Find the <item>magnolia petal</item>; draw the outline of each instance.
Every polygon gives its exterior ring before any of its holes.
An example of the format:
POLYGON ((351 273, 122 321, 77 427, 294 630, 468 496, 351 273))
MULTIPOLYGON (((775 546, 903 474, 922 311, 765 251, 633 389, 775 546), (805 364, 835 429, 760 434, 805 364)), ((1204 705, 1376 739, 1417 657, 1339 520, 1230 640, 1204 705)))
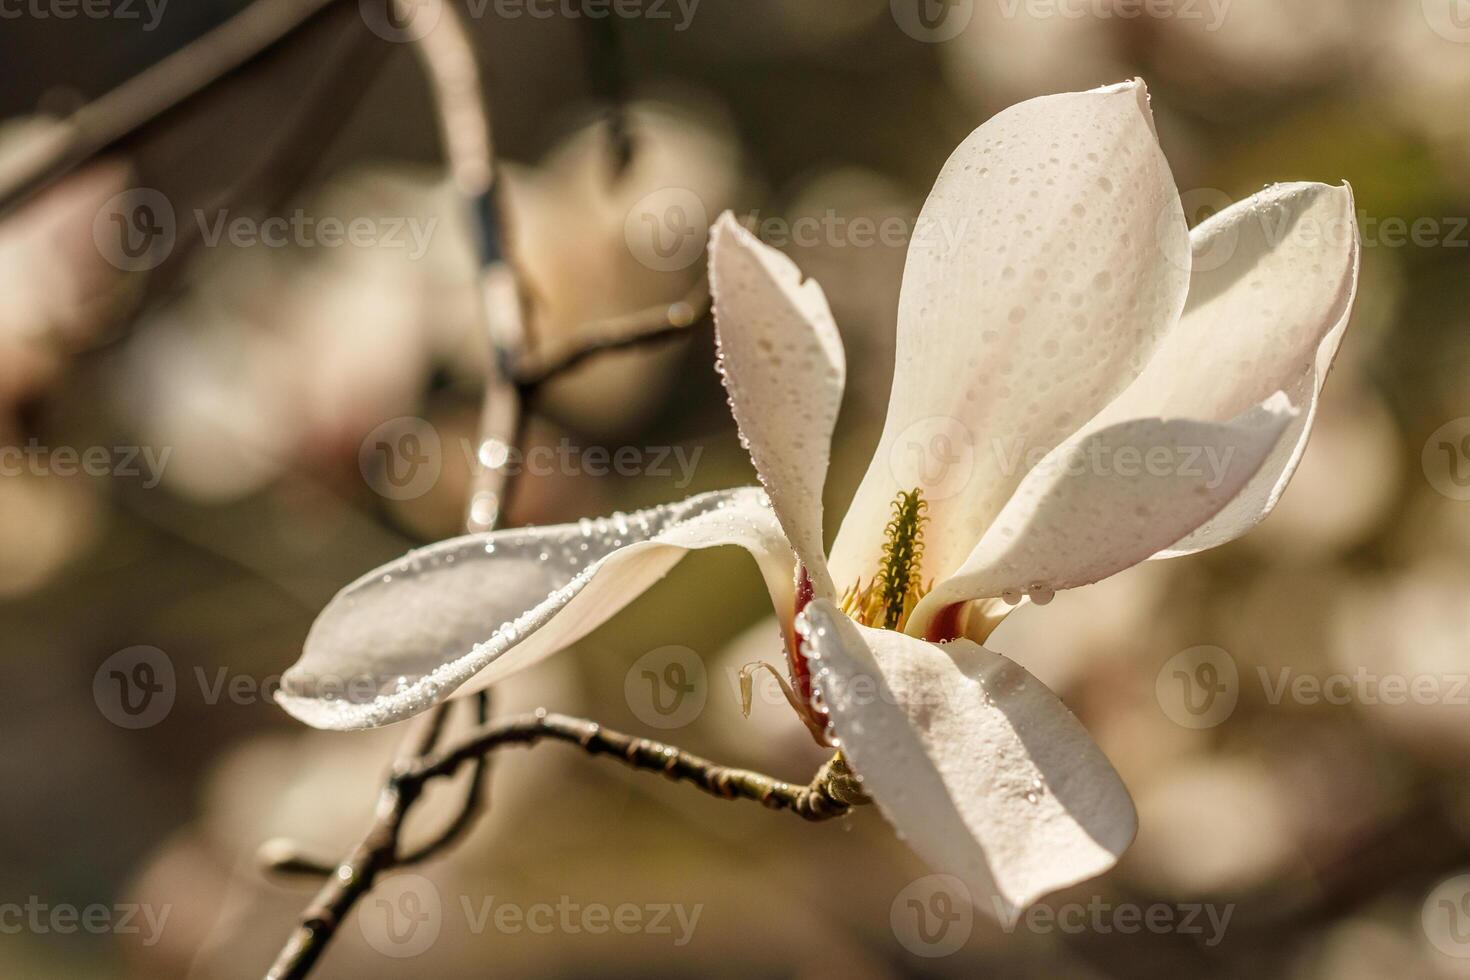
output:
POLYGON ((759 241, 726 211, 712 228, 709 267, 721 373, 739 431, 789 541, 812 577, 817 596, 832 596, 832 584, 826 568, 822 513, 822 491, 829 463, 831 439, 845 384, 845 361, 842 342, 821 287, 813 280, 805 280, 791 259, 759 241))
POLYGON ((946 162, 921 213, 909 248, 900 299, 895 375, 881 442, 834 545, 831 571, 840 584, 874 572, 891 501, 900 490, 922 489, 935 533, 927 540, 923 576, 941 579, 960 565, 1025 473, 1003 471, 981 441, 1019 442, 1039 456, 1071 436, 1131 382, 1184 308, 1189 276, 1187 264, 1166 257, 1188 255, 1188 230, 1171 172, 1156 139, 1145 86, 1138 80, 1093 91, 1049 96, 1021 103, 995 116, 969 136, 946 162))
POLYGON ((934 870, 961 878, 981 907, 1005 921, 1043 895, 1107 871, 1131 842, 1136 830, 1136 814, 1122 781, 1079 722, 1050 690, 1012 661, 965 639, 938 646, 900 633, 860 627, 826 602, 815 602, 797 622, 840 748, 887 819, 934 870))
POLYGON ((658 580, 689 550, 732 544, 747 548, 757 560, 777 609, 794 608, 793 558, 763 492, 754 487, 699 495, 678 503, 579 523, 469 535, 422 548, 372 572, 342 590, 319 615, 308 636, 302 658, 284 675, 277 699, 288 712, 313 727, 344 730, 371 728, 406 719, 460 691, 477 690, 573 643, 606 621, 658 580))
POLYGON ((1187 535, 1225 507, 1248 484, 1298 414, 1280 393, 1229 424, 1191 420, 1138 419, 1111 425, 1059 447, 1033 468, 960 569, 921 600, 910 618, 906 631, 923 636, 939 611, 952 604, 971 600, 1027 594, 1048 598, 1053 592, 1094 583, 1143 561, 1187 535))
POLYGON ((1347 326, 1356 294, 1360 253, 1352 189, 1311 183, 1277 185, 1216 214, 1191 233, 1194 269, 1186 311, 1138 379, 1102 416, 1105 421, 1159 414, 1224 421, 1279 390, 1304 409, 1251 483, 1217 516, 1159 557, 1189 554, 1225 543, 1253 528, 1273 509, 1300 462, 1316 413, 1319 394, 1347 326))

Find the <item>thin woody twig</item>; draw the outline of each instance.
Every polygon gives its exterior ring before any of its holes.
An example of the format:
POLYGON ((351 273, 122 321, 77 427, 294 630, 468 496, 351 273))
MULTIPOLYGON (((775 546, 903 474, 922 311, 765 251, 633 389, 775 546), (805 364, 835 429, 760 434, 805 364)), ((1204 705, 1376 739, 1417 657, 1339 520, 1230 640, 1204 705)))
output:
POLYGON ((539 362, 528 359, 516 365, 515 381, 524 391, 530 391, 602 354, 654 345, 688 335, 692 326, 702 320, 709 308, 708 284, 703 280, 682 300, 597 323, 594 327, 580 330, 592 338, 571 349, 553 353, 539 362))
MULTIPOLYGON (((292 873, 325 875, 327 880, 272 966, 268 977, 305 977, 313 968, 345 917, 383 871, 423 861, 447 849, 467 832, 482 808, 488 758, 475 758, 469 782, 454 818, 432 838, 409 853, 401 853, 403 824, 419 793, 419 786, 390 779, 380 794, 376 819, 365 837, 347 858, 331 869, 287 843, 277 842, 272 869, 292 873)), ((446 10, 439 26, 416 46, 432 88, 452 181, 463 199, 470 203, 477 226, 482 276, 492 274, 497 258, 494 156, 488 115, 470 40, 454 11, 446 10)), ((482 293, 481 314, 492 347, 481 416, 481 446, 498 441, 518 442, 524 423, 520 392, 506 370, 525 345, 520 322, 508 325, 494 322, 482 293)), ((478 470, 466 510, 467 531, 491 530, 500 525, 511 474, 504 466, 484 465, 478 470)), ((433 752, 444 732, 451 703, 437 705, 420 733, 409 741, 402 766, 433 752)), ((481 692, 474 700, 477 725, 485 724, 489 710, 489 693, 481 692)))
POLYGON ((463 765, 482 761, 487 753, 504 746, 529 746, 546 739, 576 745, 592 755, 606 755, 632 768, 684 782, 721 799, 755 801, 771 809, 789 811, 811 822, 837 818, 870 801, 839 753, 822 766, 809 784, 795 785, 758 772, 720 765, 670 745, 607 729, 594 722, 540 711, 483 725, 444 749, 399 765, 381 792, 375 825, 350 856, 327 881, 267 975, 267 980, 293 980, 307 975, 354 904, 372 888, 378 876, 395 867, 397 843, 407 813, 430 781, 455 775, 463 765))
POLYGON ((217 28, 71 115, 40 150, 27 157, 24 168, 0 176, 0 214, 133 131, 211 85, 248 64, 339 0, 258 0, 217 28))
POLYGON ((634 156, 633 138, 629 130, 624 109, 628 91, 628 82, 623 67, 623 56, 619 25, 616 18, 588 18, 581 19, 581 30, 589 87, 592 94, 606 106, 607 144, 612 164, 608 169, 609 180, 616 181, 624 175, 634 156))
MULTIPOLYGON (((501 745, 530 745, 545 738, 573 743, 594 755, 609 755, 634 768, 661 773, 725 799, 749 799, 817 821, 839 816, 867 799, 839 756, 824 766, 810 785, 796 786, 759 773, 717 765, 669 745, 605 730, 595 723, 543 713, 488 723, 488 695, 476 697, 477 726, 453 745, 440 749, 450 704, 438 705, 416 738, 412 738, 380 794, 372 827, 350 854, 333 868, 288 842, 273 842, 261 854, 273 871, 326 877, 324 883, 266 975, 274 980, 305 977, 316 964, 347 915, 383 873, 441 854, 467 832, 481 812, 490 753, 501 745), (426 843, 404 852, 402 838, 407 817, 429 781, 454 775, 466 764, 472 767, 464 797, 452 820, 426 843)), ((467 507, 466 528, 474 532, 500 527, 512 481, 498 450, 519 444, 524 431, 524 404, 540 384, 603 352, 647 344, 686 332, 708 309, 708 288, 702 281, 684 301, 599 324, 607 329, 585 345, 533 366, 525 360, 527 316, 491 318, 486 302, 495 276, 505 271, 507 261, 501 248, 489 120, 469 39, 453 11, 446 9, 441 24, 417 45, 434 93, 452 178, 461 195, 472 204, 478 224, 486 330, 493 347, 482 411, 478 466, 467 507)))
POLYGON ((869 802, 860 784, 839 753, 823 765, 808 785, 792 784, 758 772, 720 765, 668 744, 607 729, 592 721, 539 711, 532 714, 494 722, 466 735, 458 743, 428 756, 398 773, 395 778, 419 788, 425 780, 453 774, 462 765, 504 745, 532 745, 544 739, 575 744, 591 755, 607 755, 632 768, 661 774, 676 781, 689 783, 711 795, 730 800, 752 800, 772 809, 787 810, 807 820, 820 821, 845 815, 852 807, 869 802))
MULTIPOLYGON (((456 811, 454 818, 432 838, 407 853, 399 853, 394 863, 401 868, 424 862, 450 848, 465 835, 478 817, 483 806, 484 785, 488 770, 488 758, 483 758, 475 763, 461 806, 456 811)), ((489 709, 489 693, 481 690, 473 698, 478 725, 483 726, 488 721, 489 709)), ((422 751, 419 756, 428 755, 422 751)))
MULTIPOLYGON (((481 812, 483 787, 489 760, 481 760, 473 769, 461 803, 450 822, 430 839, 408 852, 395 854, 392 867, 405 868, 421 863, 448 849, 468 831, 481 812)), ((341 865, 308 853, 303 845, 289 839, 277 838, 266 842, 258 849, 257 860, 262 870, 272 875, 321 878, 335 874, 341 865)), ((438 745, 453 702, 445 702, 427 714, 425 728, 415 737, 405 741, 411 747, 401 755, 406 762, 427 756, 438 745)), ((488 720, 489 700, 487 692, 480 692, 473 700, 477 716, 476 725, 483 725, 488 720)))

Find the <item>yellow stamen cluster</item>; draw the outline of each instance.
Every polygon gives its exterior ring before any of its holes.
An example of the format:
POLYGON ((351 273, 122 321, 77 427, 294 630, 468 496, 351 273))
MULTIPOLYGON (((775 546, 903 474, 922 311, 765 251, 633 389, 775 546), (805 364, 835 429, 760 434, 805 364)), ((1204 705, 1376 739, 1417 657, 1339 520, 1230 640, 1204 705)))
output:
POLYGON ((841 604, 842 610, 852 619, 864 625, 892 630, 901 630, 916 604, 933 586, 932 580, 927 587, 921 584, 920 570, 924 549, 923 532, 927 517, 927 503, 917 488, 909 492, 899 492, 893 503, 893 517, 886 527, 882 560, 878 572, 865 588, 860 579, 845 591, 841 604))

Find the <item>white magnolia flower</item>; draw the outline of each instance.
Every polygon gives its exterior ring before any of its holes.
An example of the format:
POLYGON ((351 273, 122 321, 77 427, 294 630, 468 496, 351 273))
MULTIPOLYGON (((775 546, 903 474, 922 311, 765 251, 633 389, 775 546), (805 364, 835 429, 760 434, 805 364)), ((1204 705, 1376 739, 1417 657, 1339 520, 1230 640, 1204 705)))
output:
POLYGON ((737 423, 763 484, 597 521, 469 536, 424 548, 351 584, 322 612, 280 697, 289 712, 316 726, 354 730, 398 721, 454 694, 480 688, 583 637, 659 579, 690 549, 737 543, 755 555, 786 635, 794 700, 812 729, 842 750, 881 809, 925 859, 965 880, 981 906, 1007 915, 1045 893, 1108 869, 1135 834, 1135 810, 1116 773, 1063 703, 1019 666, 979 645, 1014 603, 1095 582, 1151 557, 1197 552, 1240 536, 1272 509, 1302 453, 1321 385, 1346 326, 1358 275, 1351 192, 1313 183, 1273 187, 1189 231, 1153 129, 1145 88, 1139 81, 1025 102, 998 115, 967 138, 943 168, 912 237, 900 299, 895 377, 882 439, 827 557, 823 546, 822 491, 846 369, 841 342, 820 287, 726 216, 713 229, 710 262, 722 371, 737 423))

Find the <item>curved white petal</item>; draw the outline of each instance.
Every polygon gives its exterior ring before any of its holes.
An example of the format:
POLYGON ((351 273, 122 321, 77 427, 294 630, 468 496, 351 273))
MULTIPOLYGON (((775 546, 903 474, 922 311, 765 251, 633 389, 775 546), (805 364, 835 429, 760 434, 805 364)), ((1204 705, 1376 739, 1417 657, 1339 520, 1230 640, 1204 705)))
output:
POLYGON ((1111 765, 1070 711, 1040 682, 1009 660, 965 639, 938 646, 900 633, 860 627, 825 602, 816 602, 797 620, 816 680, 844 754, 883 813, 908 843, 938 871, 962 878, 982 908, 1002 918, 1010 917, 1041 896, 1108 870, 1131 843, 1137 827, 1131 798, 1111 765))
POLYGON ((664 575, 687 551, 726 544, 745 546, 756 558, 778 611, 794 606, 793 558, 763 492, 754 487, 699 495, 675 504, 571 524, 469 535, 422 548, 357 580, 339 593, 313 623, 301 659, 284 675, 277 699, 290 714, 315 727, 344 730, 371 728, 403 720, 447 698, 458 689, 477 690, 575 642, 614 615, 664 575))
POLYGON ((789 541, 810 573, 817 596, 832 596, 833 588, 826 567, 822 517, 822 491, 829 463, 831 439, 845 384, 845 361, 842 342, 821 287, 813 280, 805 280, 791 259, 760 241, 725 211, 712 229, 709 265, 720 369, 739 431, 789 541))
POLYGON ((1303 410, 1250 485, 1217 516, 1159 557, 1189 554, 1225 543, 1250 530, 1272 510, 1300 461, 1316 414, 1319 394, 1349 321, 1357 289, 1360 249, 1352 189, 1307 182, 1274 186, 1215 215, 1192 232, 1194 270, 1186 312, 1135 383, 1102 414, 1106 421, 1154 414, 1225 421, 1279 389, 1303 410))
POLYGON ((874 571, 891 502, 898 491, 920 488, 929 501, 932 533, 927 542, 924 576, 942 578, 962 562, 1025 473, 1002 471, 988 447, 994 439, 1039 455, 1075 433, 1133 380, 1184 307, 1188 284, 1188 233, 1174 181, 1154 133, 1145 87, 1136 81, 1089 92, 1042 97, 1014 106, 982 125, 951 155, 926 202, 909 249, 900 300, 895 374, 883 436, 833 549, 832 573, 841 585, 874 571))
POLYGON ((911 616, 906 631, 923 636, 939 611, 955 602, 1027 593, 1047 599, 1056 591, 1091 584, 1141 562, 1190 533, 1220 511, 1247 486, 1299 413, 1280 394, 1228 424, 1190 420, 1139 419, 1113 424, 1057 448, 1032 469, 960 569, 921 600, 911 616))

